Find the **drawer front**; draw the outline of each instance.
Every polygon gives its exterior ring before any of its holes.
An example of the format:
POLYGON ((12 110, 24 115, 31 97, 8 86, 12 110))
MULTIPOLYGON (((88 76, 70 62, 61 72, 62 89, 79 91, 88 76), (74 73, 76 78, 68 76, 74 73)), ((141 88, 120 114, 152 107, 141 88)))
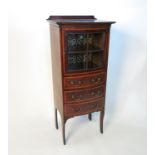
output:
POLYGON ((65 91, 64 94, 65 103, 69 103, 76 102, 74 103, 81 101, 85 101, 101 97, 103 97, 105 93, 105 86, 103 85, 104 86, 94 87, 96 88, 87 89, 72 91, 65 91))
POLYGON ((65 104, 64 109, 65 107, 64 111, 65 109, 65 115, 68 116, 75 116, 84 114, 88 114, 89 113, 103 110, 104 106, 104 98, 94 101, 84 103, 74 104, 65 104))
POLYGON ((106 74, 103 72, 101 73, 87 76, 83 76, 69 77, 65 77, 64 80, 64 88, 67 89, 83 88, 88 87, 100 85, 103 83, 105 84, 106 74))

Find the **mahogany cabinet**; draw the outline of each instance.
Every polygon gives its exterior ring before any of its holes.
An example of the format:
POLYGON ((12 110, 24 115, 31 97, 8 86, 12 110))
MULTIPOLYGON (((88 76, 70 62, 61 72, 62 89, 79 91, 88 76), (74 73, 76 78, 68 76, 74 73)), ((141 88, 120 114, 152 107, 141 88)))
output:
POLYGON ((107 73, 108 57, 108 50, 109 44, 110 30, 111 24, 116 23, 112 21, 102 21, 98 20, 93 16, 49 16, 48 20, 50 25, 51 47, 52 66, 53 76, 53 83, 55 114, 55 121, 56 129, 58 129, 57 110, 59 111, 61 117, 62 123, 62 127, 63 143, 66 144, 65 135, 65 124, 68 119, 77 116, 89 114, 88 115, 89 120, 91 120, 93 112, 100 112, 100 132, 103 133, 103 121, 105 106, 106 82, 107 73))

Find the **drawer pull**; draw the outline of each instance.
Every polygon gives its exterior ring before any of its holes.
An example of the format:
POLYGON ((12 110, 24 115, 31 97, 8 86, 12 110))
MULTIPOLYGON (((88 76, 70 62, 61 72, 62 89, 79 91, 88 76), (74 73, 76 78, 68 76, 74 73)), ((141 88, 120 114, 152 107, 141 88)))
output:
POLYGON ((98 91, 97 94, 100 95, 101 95, 101 91, 98 91))
POLYGON ((91 91, 91 95, 94 95, 96 93, 92 92, 91 91))
POLYGON ((95 79, 93 78, 90 80, 93 82, 95 82, 95 79))
POLYGON ((96 82, 97 83, 101 81, 101 78, 100 77, 96 79, 92 78, 94 79, 91 79, 91 82, 96 82))
POLYGON ((78 84, 81 84, 81 81, 78 81, 78 84))
POLYGON ((78 96, 81 98, 82 98, 82 95, 78 96))
POLYGON ((70 81, 71 84, 74 84, 74 81, 70 81))
POLYGON ((100 76, 98 79, 98 82, 102 81, 101 80, 100 76))
POLYGON ((71 97, 73 99, 75 99, 75 95, 72 94, 71 97))

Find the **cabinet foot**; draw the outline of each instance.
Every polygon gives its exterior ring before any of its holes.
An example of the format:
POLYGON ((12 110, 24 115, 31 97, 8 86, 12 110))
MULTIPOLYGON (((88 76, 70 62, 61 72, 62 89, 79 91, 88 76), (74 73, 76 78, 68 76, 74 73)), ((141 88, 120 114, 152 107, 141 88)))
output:
POLYGON ((104 115, 104 111, 103 109, 100 113, 100 133, 103 133, 103 121, 104 115))
POLYGON ((92 120, 92 113, 89 113, 88 115, 88 119, 91 120, 92 120))
POLYGON ((66 145, 65 130, 65 122, 67 121, 62 120, 62 132, 63 140, 63 144, 66 145))
POLYGON ((58 120, 57 113, 57 109, 55 109, 55 126, 57 130, 58 128, 58 120))

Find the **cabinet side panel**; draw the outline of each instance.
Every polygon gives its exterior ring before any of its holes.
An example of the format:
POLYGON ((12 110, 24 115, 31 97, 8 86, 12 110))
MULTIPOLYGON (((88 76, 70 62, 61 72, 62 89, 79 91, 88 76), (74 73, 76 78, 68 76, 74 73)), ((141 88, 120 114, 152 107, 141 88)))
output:
POLYGON ((105 57, 104 61, 106 68, 106 72, 108 69, 108 64, 109 54, 109 50, 110 36, 110 25, 106 32, 106 44, 105 53, 105 57))
POLYGON ((61 115, 62 117, 63 115, 63 97, 62 84, 62 80, 61 63, 61 49, 60 40, 61 42, 60 35, 60 29, 57 27, 51 24, 50 23, 50 28, 51 44, 51 52, 52 66, 53 82, 53 88, 54 100, 54 104, 57 109, 58 109, 61 115))
MULTIPOLYGON (((111 27, 110 25, 106 32, 106 41, 105 54, 104 62, 105 64, 106 75, 105 86, 105 94, 104 103, 106 100, 106 92, 107 80, 108 66, 109 54, 109 50, 110 36, 110 27, 111 27)), ((105 103, 105 105, 106 105, 106 104, 105 103)), ((105 111, 105 108, 104 109, 105 111)))

